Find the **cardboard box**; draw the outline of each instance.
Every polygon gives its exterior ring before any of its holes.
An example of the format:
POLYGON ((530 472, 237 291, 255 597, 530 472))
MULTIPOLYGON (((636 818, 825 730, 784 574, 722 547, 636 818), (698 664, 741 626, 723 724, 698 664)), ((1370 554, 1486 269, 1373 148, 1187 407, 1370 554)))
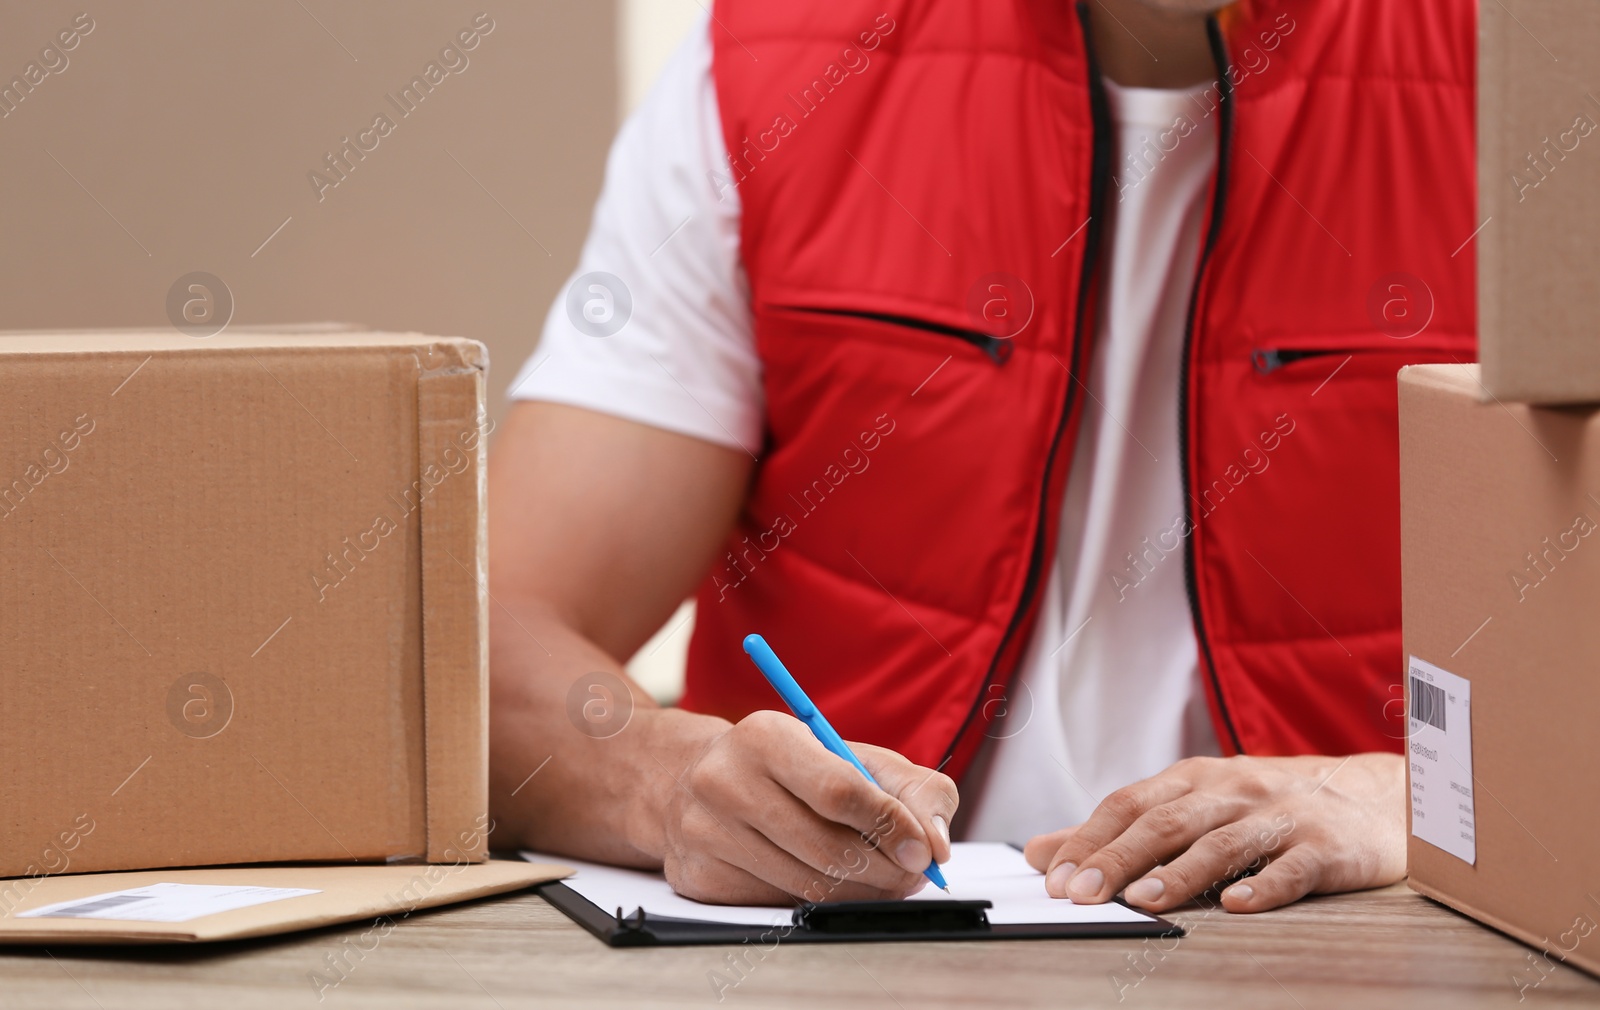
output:
POLYGON ((1590 0, 1505 0, 1480 6, 1478 117, 1480 230, 1475 239, 1478 267, 1480 356, 1485 386, 1502 400, 1542 403, 1600 402, 1600 326, 1595 317, 1594 277, 1600 272, 1600 5, 1590 0))
POLYGON ((287 866, 143 871, 130 873, 78 874, 33 880, 0 881, 0 944, 144 944, 208 942, 251 938, 372 919, 372 927, 353 941, 357 951, 341 951, 339 955, 367 953, 412 912, 516 890, 568 876, 572 869, 561 865, 498 859, 487 862, 421 866, 287 866), (205 903, 181 891, 196 888, 214 891, 209 900, 240 904, 238 889, 263 889, 258 903, 181 919, 182 914, 209 912, 205 903), (163 895, 160 903, 116 905, 120 892, 136 889, 163 895), (282 890, 305 892, 282 898, 269 892, 282 890), (23 884, 31 885, 20 898, 12 894, 23 884), (172 921, 152 920, 151 915, 167 915, 172 921), (219 888, 235 892, 217 896, 219 888), (188 909, 173 907, 187 901, 188 909))
POLYGON ((1600 649, 1600 408, 1550 408, 1484 403, 1476 365, 1417 365, 1401 370, 1399 383, 1404 641, 1413 666, 1407 681, 1409 784, 1412 802, 1409 868, 1411 887, 1538 948, 1523 961, 1505 966, 1519 987, 1536 985, 1560 961, 1600 973, 1600 733, 1600 681, 1595 668, 1600 649))
POLYGON ((487 797, 483 347, 464 339, 322 329, 232 332, 202 340, 171 331, 0 335, 0 767, 6 770, 0 825, 0 877, 282 861, 482 861, 487 797))

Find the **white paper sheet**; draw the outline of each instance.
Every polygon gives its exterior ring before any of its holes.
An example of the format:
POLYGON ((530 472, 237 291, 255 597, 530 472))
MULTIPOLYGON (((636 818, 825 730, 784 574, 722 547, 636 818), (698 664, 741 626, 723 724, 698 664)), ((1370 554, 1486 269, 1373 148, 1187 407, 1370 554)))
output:
MULTIPOLYGON (((1094 923, 1149 922, 1153 916, 1116 903, 1089 905, 1049 897, 1044 889, 1044 876, 1030 867, 1019 850, 1002 843, 954 843, 952 859, 941 867, 952 892, 948 895, 930 884, 909 900, 986 899, 994 903, 988 914, 991 924, 1094 923)), ((792 921, 793 907, 709 905, 677 895, 659 873, 619 868, 526 851, 522 857, 533 862, 556 862, 575 867, 576 874, 562 882, 603 910, 612 914, 619 908, 628 916, 641 906, 648 915, 743 925, 782 925, 792 921)))

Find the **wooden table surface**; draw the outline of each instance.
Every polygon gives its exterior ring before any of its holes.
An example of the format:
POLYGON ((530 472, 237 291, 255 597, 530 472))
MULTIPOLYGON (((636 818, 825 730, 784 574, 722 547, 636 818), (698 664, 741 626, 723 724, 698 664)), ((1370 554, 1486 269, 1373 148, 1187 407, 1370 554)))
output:
MULTIPOLYGON (((1191 931, 1166 953, 1131 940, 835 945, 779 945, 723 994, 722 1005, 734 1007, 861 1007, 885 1010, 988 1005, 1009 1007, 1294 1008, 1453 1008, 1537 1006, 1600 1005, 1600 981, 1558 964, 1536 987, 1519 992, 1516 977, 1528 982, 1541 977, 1528 965, 1528 949, 1400 886, 1365 893, 1312 899, 1284 910, 1247 917, 1200 909, 1170 915, 1191 931)), ((329 971, 325 959, 371 926, 338 927, 273 939, 189 948, 13 948, 0 950, 0 1008, 247 1008, 378 1007, 705 1007, 719 1004, 709 977, 714 969, 736 978, 725 960, 730 948, 608 949, 531 892, 418 914, 399 924, 336 986, 318 994, 311 973, 329 971)))

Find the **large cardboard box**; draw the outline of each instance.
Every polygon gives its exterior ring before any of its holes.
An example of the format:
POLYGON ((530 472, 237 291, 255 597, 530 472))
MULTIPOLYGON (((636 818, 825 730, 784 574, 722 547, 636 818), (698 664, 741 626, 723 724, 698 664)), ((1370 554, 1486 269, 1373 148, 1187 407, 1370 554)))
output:
POLYGON ((1600 327, 1595 279, 1600 272, 1600 4, 1590 0, 1498 0, 1480 5, 1478 123, 1480 228, 1475 240, 1478 263, 1480 357, 1485 387, 1501 400, 1543 403, 1600 402, 1600 327))
POLYGON ((1411 667, 1406 683, 1411 804, 1409 867, 1411 887, 1538 948, 1506 969, 1519 987, 1534 986, 1561 960, 1600 973, 1600 721, 1600 408, 1542 408, 1482 401, 1477 365, 1418 365, 1401 370, 1399 384, 1404 639, 1411 667))
POLYGON ((484 859, 487 804, 483 348, 469 340, 314 328, 302 331, 235 331, 202 340, 172 331, 0 335, 0 775, 0 876, 281 861, 474 861, 484 859))

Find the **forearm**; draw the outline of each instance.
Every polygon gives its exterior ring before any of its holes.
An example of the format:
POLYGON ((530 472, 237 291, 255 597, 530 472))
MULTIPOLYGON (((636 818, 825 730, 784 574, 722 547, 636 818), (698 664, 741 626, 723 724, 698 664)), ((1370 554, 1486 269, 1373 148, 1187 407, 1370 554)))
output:
MULTIPOLYGON (((497 597, 490 621, 491 716, 490 725, 490 805, 496 828, 490 839, 497 849, 524 847, 624 865, 659 868, 664 850, 664 813, 683 771, 706 744, 729 727, 725 720, 659 707, 642 688, 628 680, 620 664, 551 608, 537 600, 497 597), (598 731, 569 716, 569 696, 579 682, 596 673, 610 674, 627 686, 610 703, 631 714, 618 732, 609 717, 598 731)), ((577 707, 590 700, 605 704, 582 685, 577 707)))

